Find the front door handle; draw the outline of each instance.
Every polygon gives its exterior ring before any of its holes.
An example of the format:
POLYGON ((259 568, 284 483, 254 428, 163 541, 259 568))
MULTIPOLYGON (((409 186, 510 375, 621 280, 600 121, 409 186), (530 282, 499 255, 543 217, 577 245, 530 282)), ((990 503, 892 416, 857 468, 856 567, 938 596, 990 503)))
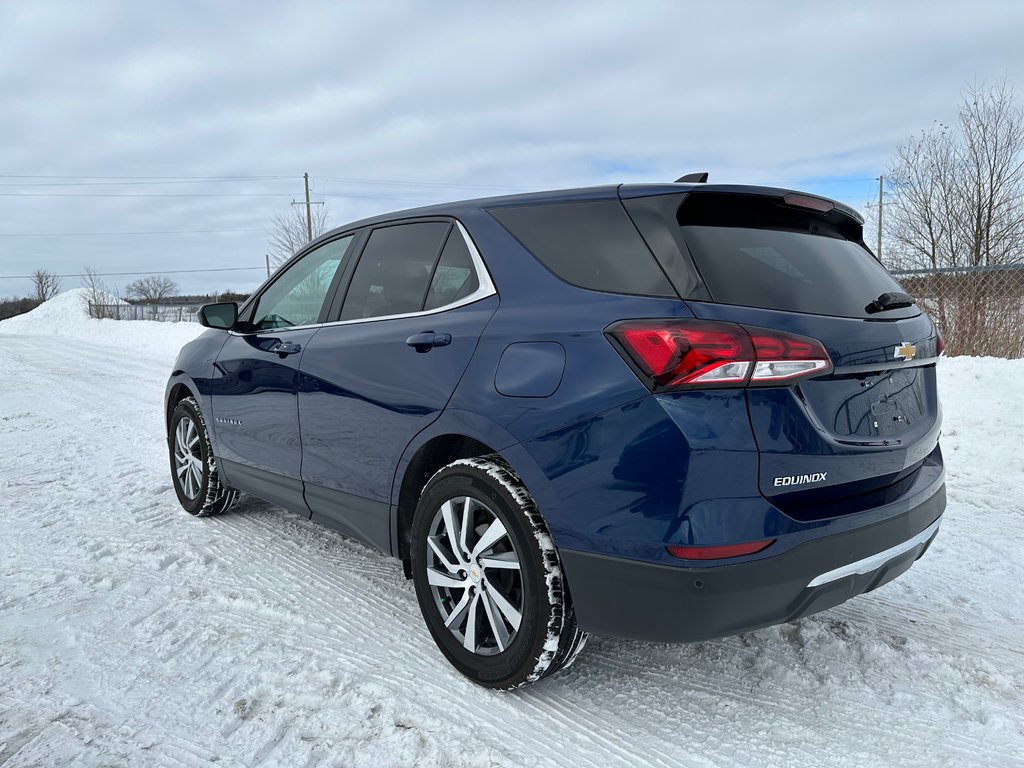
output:
POLYGON ((416 334, 411 336, 406 340, 406 344, 415 348, 417 352, 424 353, 435 347, 445 346, 451 343, 453 337, 448 333, 436 333, 432 331, 427 331, 422 333, 416 334))
POLYGON ((279 342, 270 347, 268 351, 273 353, 277 353, 281 358, 285 358, 291 354, 295 354, 301 351, 301 347, 298 343, 278 341, 279 342))

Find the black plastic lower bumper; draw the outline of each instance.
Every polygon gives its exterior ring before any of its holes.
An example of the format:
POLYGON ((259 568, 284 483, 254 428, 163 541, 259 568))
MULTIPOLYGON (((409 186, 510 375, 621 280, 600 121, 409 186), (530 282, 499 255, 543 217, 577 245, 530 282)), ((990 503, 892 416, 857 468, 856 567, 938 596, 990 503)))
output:
POLYGON ((560 551, 580 627, 590 632, 653 641, 690 642, 731 635, 765 626, 786 622, 836 606, 850 598, 888 582, 907 570, 927 549, 937 531, 937 522, 945 507, 945 485, 928 499, 900 516, 855 530, 811 540, 780 555, 734 565, 704 568, 674 567, 571 550, 560 551))

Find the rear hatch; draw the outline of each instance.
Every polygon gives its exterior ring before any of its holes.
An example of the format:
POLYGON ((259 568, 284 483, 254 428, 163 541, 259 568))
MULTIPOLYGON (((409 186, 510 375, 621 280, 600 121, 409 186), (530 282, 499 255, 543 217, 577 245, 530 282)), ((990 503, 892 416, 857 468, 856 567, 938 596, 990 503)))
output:
POLYGON ((690 257, 703 285, 689 294, 687 304, 697 317, 817 338, 827 351, 833 368, 824 374, 782 386, 748 387, 747 391, 750 420, 760 454, 759 482, 761 493, 788 514, 804 521, 859 511, 898 498, 928 461, 938 462, 937 439, 942 415, 937 397, 935 364, 942 347, 933 325, 863 246, 861 222, 853 211, 816 197, 792 194, 740 194, 708 190, 684 195, 669 226, 683 258, 690 257))

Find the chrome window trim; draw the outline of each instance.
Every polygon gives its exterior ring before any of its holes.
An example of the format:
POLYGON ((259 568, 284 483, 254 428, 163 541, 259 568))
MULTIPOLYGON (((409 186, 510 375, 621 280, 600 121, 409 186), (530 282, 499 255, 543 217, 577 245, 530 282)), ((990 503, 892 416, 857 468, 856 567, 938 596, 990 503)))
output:
POLYGON ((937 531, 941 522, 941 516, 925 529, 908 540, 882 551, 851 563, 818 575, 808 583, 807 588, 823 585, 853 575, 861 575, 868 574, 903 554, 928 541, 937 531))
MULTIPOLYGON (((473 266, 477 273, 479 284, 477 290, 462 299, 443 306, 417 312, 356 319, 334 321, 281 328, 271 328, 243 333, 231 330, 230 335, 245 336, 261 333, 279 333, 316 328, 338 326, 419 317, 426 317, 473 303, 497 294, 492 278, 475 244, 460 221, 455 220, 454 224, 468 248, 473 266)), ((389 222, 390 225, 413 222, 389 222)))

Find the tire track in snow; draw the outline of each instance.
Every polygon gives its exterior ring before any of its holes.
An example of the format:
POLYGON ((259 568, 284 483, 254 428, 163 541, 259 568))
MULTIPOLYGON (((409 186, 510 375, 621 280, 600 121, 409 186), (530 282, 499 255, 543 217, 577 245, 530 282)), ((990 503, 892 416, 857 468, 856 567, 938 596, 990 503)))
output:
MULTIPOLYGON (((160 409, 167 364, 130 353, 41 337, 2 343, 16 365, 0 374, 5 394, 32 385, 32 397, 1 401, 0 440, 0 482, 8 527, 19 548, 0 569, 16 596, 0 603, 0 654, 12 655, 0 682, 0 699, 14 702, 0 718, 0 744, 8 739, 5 721, 30 724, 48 748, 90 749, 80 741, 109 728, 111 746, 140 763, 198 766, 217 756, 221 765, 407 764, 657 765, 888 764, 1018 765, 1024 735, 1006 713, 1019 712, 1022 666, 1014 633, 933 602, 929 592, 942 594, 952 555, 938 546, 914 572, 912 593, 887 588, 799 624, 698 646, 655 646, 598 638, 573 670, 513 695, 485 692, 459 677, 434 649, 397 562, 258 501, 220 519, 194 520, 181 513, 168 483, 160 409), (33 639, 52 623, 58 644, 35 648, 33 639), (975 657, 1004 665, 1005 670, 969 669, 975 657), (72 731, 57 717, 65 709, 83 720, 72 731), (102 448, 93 466, 79 458, 102 448)), ((976 555, 1007 518, 974 472, 959 479, 964 499, 974 494, 993 509, 962 543, 976 555)), ((1007 548, 1022 543, 1010 530, 1007 548)))
MULTIPOLYGON (((20 339, 10 345, 5 338, 5 350, 10 350, 14 365, 24 371, 39 395, 31 405, 33 410, 45 413, 37 427, 64 432, 56 448, 59 458, 77 470, 76 477, 56 478, 57 490, 60 510, 52 511, 54 501, 28 508, 24 523, 36 516, 44 526, 46 543, 35 559, 59 573, 88 573, 90 561, 102 568, 104 561, 122 554, 110 545, 123 524, 119 517, 91 520, 88 526, 76 527, 77 517, 88 515, 98 498, 115 496, 129 478, 147 474, 148 459, 138 455, 133 436, 147 441, 151 428, 133 418, 161 402, 157 386, 142 387, 130 376, 80 375, 98 365, 111 366, 112 353, 98 354, 79 344, 47 339, 20 339), (75 466, 74 457, 99 454, 97 462, 75 466), (104 425, 98 447, 96 434, 88 431, 104 425), (103 405, 113 405, 112 412, 104 412, 103 405), (73 431, 66 428, 69 423, 78 425, 73 431), (53 360, 63 361, 54 370, 53 360)), ((111 593, 119 587, 118 581, 98 573, 91 586, 84 577, 77 580, 87 594, 68 601, 64 593, 54 597, 66 607, 63 618, 64 634, 73 643, 64 649, 63 671, 65 687, 78 677, 77 689, 114 689, 117 676, 74 650, 82 638, 77 624, 95 624, 99 621, 87 604, 96 601, 95 585, 108 580, 111 593), (90 673, 85 675, 68 675, 72 670, 90 673)), ((160 758, 165 765, 208 765, 209 751, 196 741, 169 735, 165 738, 174 747, 160 758), (178 759, 191 753, 196 759, 178 759)), ((30 465, 45 466, 55 446, 46 443, 20 452, 19 463, 27 459, 30 465)), ((140 366, 126 354, 118 367, 126 371, 144 371, 150 378, 156 370, 167 372, 163 365, 140 366)), ((108 714, 92 711, 85 720, 103 722, 108 714)), ((52 731, 52 724, 38 731, 45 736, 52 731)), ((65 590, 74 588, 74 581, 64 580, 65 590)), ((20 751, 33 749, 31 740, 20 751)), ((78 710, 92 705, 76 703, 78 710)), ((84 754, 88 746, 78 745, 84 754)), ((71 729, 72 739, 78 732, 71 729)))

